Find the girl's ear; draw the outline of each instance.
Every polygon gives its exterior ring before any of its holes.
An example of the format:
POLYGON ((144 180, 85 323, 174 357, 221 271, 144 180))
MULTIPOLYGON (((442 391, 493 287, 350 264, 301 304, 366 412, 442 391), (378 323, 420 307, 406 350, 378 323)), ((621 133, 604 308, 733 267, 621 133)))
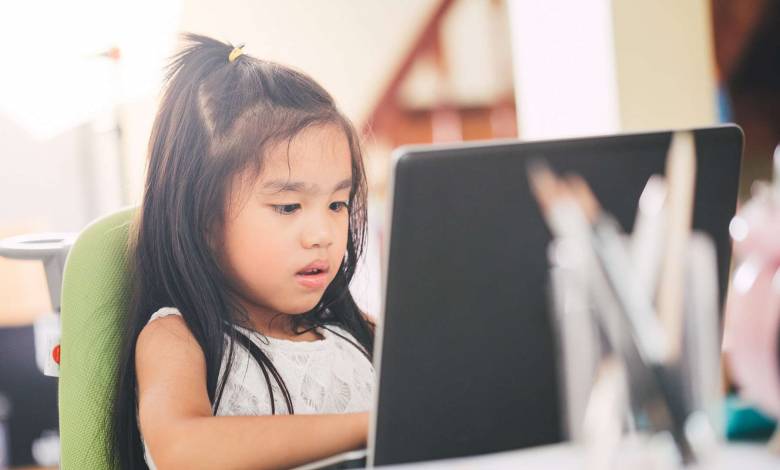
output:
POLYGON ((226 215, 216 215, 212 220, 208 221, 205 227, 203 235, 208 249, 216 261, 222 269, 222 265, 224 238, 224 220, 220 220, 226 215))

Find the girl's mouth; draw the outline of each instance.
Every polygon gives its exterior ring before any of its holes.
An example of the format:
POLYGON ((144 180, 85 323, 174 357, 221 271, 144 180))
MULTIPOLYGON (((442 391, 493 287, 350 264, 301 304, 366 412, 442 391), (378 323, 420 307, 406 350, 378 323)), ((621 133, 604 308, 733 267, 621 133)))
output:
POLYGON ((295 277, 299 284, 308 289, 318 289, 324 287, 327 281, 327 272, 319 269, 316 269, 297 273, 295 277))
POLYGON ((326 262, 322 261, 317 261, 310 264, 296 274, 296 280, 304 287, 310 289, 318 289, 324 287, 327 281, 328 266, 326 262))
POLYGON ((298 274, 301 275, 315 275, 320 273, 324 271, 321 269, 315 268, 308 270, 299 272, 298 274))

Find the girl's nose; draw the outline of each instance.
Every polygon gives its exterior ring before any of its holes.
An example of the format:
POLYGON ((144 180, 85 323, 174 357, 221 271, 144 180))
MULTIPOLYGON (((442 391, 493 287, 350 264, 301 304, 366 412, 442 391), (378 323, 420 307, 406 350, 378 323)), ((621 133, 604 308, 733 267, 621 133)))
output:
POLYGON ((326 248, 333 244, 331 222, 324 217, 312 217, 312 218, 307 225, 302 236, 302 243, 304 248, 326 248))

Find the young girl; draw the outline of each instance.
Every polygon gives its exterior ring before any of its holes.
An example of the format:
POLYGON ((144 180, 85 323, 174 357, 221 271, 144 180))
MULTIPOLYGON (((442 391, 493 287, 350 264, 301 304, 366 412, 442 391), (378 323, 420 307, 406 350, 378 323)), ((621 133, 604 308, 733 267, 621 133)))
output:
POLYGON ((356 306, 348 287, 361 253, 366 220, 366 184, 356 130, 335 106, 332 97, 309 77, 284 67, 247 56, 241 49, 201 36, 187 34, 188 46, 174 57, 166 78, 167 84, 152 131, 145 192, 131 246, 132 300, 120 359, 109 454, 119 468, 285 468, 365 445, 373 380, 372 356, 373 325, 356 306))

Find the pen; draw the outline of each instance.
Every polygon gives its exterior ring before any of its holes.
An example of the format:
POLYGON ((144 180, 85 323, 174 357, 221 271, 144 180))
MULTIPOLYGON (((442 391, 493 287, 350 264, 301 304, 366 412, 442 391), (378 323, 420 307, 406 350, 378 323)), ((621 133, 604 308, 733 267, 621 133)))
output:
POLYGON ((529 168, 529 177, 532 190, 553 233, 558 237, 569 237, 578 240, 583 249, 588 250, 598 269, 591 273, 596 286, 594 299, 597 303, 596 312, 614 349, 623 359, 629 379, 632 407, 635 415, 644 415, 654 430, 668 430, 672 435, 683 462, 695 461, 693 451, 683 429, 686 413, 682 390, 674 375, 674 371, 663 364, 667 349, 665 332, 654 312, 649 296, 644 293, 628 262, 629 257, 617 223, 609 216, 602 212, 596 199, 584 181, 578 177, 559 179, 542 162, 534 162, 529 168))

